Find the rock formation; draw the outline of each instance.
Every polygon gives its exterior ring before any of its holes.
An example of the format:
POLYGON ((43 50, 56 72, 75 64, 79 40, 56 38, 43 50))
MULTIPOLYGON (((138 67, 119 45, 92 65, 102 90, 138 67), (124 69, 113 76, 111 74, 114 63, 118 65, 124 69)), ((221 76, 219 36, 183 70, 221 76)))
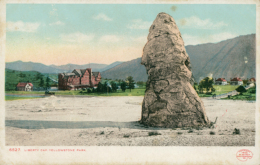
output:
POLYGON ((150 126, 169 127, 173 128, 176 127, 187 127, 208 125, 209 121, 205 113, 205 109, 203 104, 193 87, 190 85, 192 74, 190 60, 188 55, 185 50, 184 43, 179 30, 173 18, 169 15, 165 13, 159 13, 151 26, 149 30, 148 41, 144 47, 142 59, 142 64, 145 65, 148 75, 147 85, 145 95, 142 106, 142 117, 141 122, 146 125, 150 126))

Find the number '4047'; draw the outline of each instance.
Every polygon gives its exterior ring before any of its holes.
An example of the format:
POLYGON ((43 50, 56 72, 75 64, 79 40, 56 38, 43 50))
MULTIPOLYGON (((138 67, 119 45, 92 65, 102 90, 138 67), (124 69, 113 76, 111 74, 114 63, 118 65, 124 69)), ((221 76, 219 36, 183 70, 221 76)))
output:
POLYGON ((9 151, 20 151, 20 148, 10 148, 9 151))

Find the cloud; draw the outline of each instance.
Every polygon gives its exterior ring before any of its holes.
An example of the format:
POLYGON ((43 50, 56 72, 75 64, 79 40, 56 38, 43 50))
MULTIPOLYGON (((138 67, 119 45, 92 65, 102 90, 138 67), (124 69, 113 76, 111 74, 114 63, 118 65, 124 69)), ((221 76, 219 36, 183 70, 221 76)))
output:
POLYGON ((145 43, 144 44, 147 42, 147 36, 142 36, 135 38, 131 37, 131 39, 135 42, 145 43))
POLYGON ((149 29, 152 24, 153 23, 148 21, 144 21, 141 19, 135 19, 137 20, 133 20, 132 19, 131 24, 128 25, 127 28, 132 29, 149 29))
POLYGON ((188 18, 182 18, 184 19, 177 20, 177 24, 181 27, 185 28, 189 28, 204 29, 218 29, 225 26, 229 26, 227 24, 221 21, 222 22, 213 22, 209 19, 207 19, 203 20, 195 16, 192 16, 188 18))
POLYGON ((98 20, 111 21, 113 20, 106 15, 102 13, 99 14, 93 17, 93 19, 98 20))
POLYGON ((239 35, 231 33, 225 32, 221 33, 219 33, 210 35, 196 36, 189 35, 185 34, 182 35, 183 40, 184 40, 185 45, 194 45, 208 43, 215 43, 232 38, 234 38, 238 36, 239 35))
POLYGON ((60 37, 63 41, 72 42, 77 43, 88 42, 92 40, 93 40, 94 36, 94 34, 85 34, 78 32, 74 33, 68 34, 61 34, 60 37))
POLYGON ((101 37, 100 40, 102 42, 119 42, 121 39, 122 38, 115 35, 105 35, 101 37))
POLYGON ((54 22, 49 24, 50 26, 57 25, 64 25, 66 24, 60 21, 56 21, 58 22, 54 22))
POLYGON ((29 32, 31 33, 36 32, 40 25, 40 23, 35 22, 37 23, 26 22, 18 21, 16 22, 7 22, 7 31, 14 31, 29 32))
POLYGON ((56 10, 55 5, 52 4, 52 10, 49 12, 50 16, 58 16, 57 9, 56 10))

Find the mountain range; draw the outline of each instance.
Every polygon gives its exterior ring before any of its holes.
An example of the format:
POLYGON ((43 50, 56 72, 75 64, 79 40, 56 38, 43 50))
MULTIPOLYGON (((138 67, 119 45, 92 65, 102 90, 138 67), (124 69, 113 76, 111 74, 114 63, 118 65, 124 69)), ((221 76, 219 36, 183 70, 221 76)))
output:
POLYGON ((250 34, 252 35, 247 35, 241 36, 231 39, 226 40, 218 43, 212 44, 212 43, 193 46, 186 46, 186 50, 190 58, 191 63, 192 67, 192 71, 195 78, 198 82, 200 79, 210 75, 215 78, 226 78, 229 82, 230 78, 239 77, 243 79, 255 77, 256 75, 256 38, 255 34, 250 34))
MULTIPOLYGON (((185 46, 186 50, 190 58, 193 76, 194 76, 196 82, 198 82, 203 78, 209 76, 216 78, 224 78, 229 82, 230 78, 239 77, 243 79, 255 77, 256 75, 256 39, 255 34, 250 34, 219 42, 220 43, 213 43, 203 44, 192 46, 185 46)), ((145 68, 141 63, 141 57, 131 61, 125 62, 110 69, 105 71, 101 72, 102 78, 117 79, 124 79, 128 76, 132 76, 136 81, 147 81, 148 76, 147 76, 145 68)))
MULTIPOLYGON (((208 76, 212 76, 214 78, 224 78, 229 81, 230 78, 239 77, 243 79, 254 77, 256 76, 256 38, 255 34, 241 36, 216 43, 211 43, 203 44, 192 46, 190 45, 185 47, 188 54, 190 58, 192 70, 195 81, 199 82, 203 78, 208 76)), ((93 63, 82 65, 70 64, 58 66, 54 65, 45 65, 40 63, 26 62, 19 61, 6 63, 6 68, 14 70, 25 71, 38 71, 42 73, 55 73, 70 72, 74 69, 83 69, 91 67, 93 71, 97 71, 101 72, 102 78, 115 79, 126 79, 126 77, 131 76, 133 77, 135 81, 147 81, 148 76, 147 76, 145 67, 141 63, 141 57, 130 61, 124 62, 117 61, 109 65, 105 64, 99 64, 93 63)))
POLYGON ((102 72, 101 73, 102 78, 115 79, 120 79, 125 80, 128 76, 132 76, 135 81, 147 81, 148 75, 146 74, 146 70, 144 66, 142 65, 141 64, 141 58, 138 58, 127 62, 125 62, 110 69, 102 72))
POLYGON ((84 69, 89 68, 91 67, 93 71, 97 71, 101 72, 107 70, 116 66, 117 65, 121 64, 123 62, 117 61, 109 65, 105 64, 101 64, 93 63, 81 65, 73 64, 68 64, 59 66, 55 65, 45 65, 41 63, 27 62, 20 61, 16 61, 14 62, 7 62, 5 68, 13 70, 24 71, 37 71, 43 73, 56 73, 71 72, 75 69, 84 69))

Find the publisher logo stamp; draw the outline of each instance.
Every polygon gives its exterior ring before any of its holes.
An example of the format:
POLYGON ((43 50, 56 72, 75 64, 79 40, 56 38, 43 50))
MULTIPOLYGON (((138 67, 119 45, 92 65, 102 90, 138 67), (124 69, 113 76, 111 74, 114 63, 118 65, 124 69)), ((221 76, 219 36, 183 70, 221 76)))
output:
POLYGON ((240 150, 236 153, 236 155, 237 159, 243 162, 249 160, 247 159, 251 159, 253 156, 253 154, 250 150, 244 149, 240 150))

